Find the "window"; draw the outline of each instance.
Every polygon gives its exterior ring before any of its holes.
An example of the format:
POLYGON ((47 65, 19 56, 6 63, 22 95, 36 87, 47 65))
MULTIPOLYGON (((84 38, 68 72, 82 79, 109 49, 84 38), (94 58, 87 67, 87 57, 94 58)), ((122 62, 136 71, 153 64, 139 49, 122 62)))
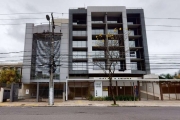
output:
POLYGON ((92 32, 92 34, 99 35, 100 34, 104 34, 104 29, 93 29, 92 32))
POLYGON ((128 33, 129 31, 129 36, 134 36, 134 30, 129 30, 128 33))
POLYGON ((76 70, 87 70, 87 63, 85 62, 73 62, 73 68, 71 69, 76 70))
POLYGON ((73 51, 73 58, 86 58, 87 54, 85 51, 73 51))
POLYGON ((131 70, 137 70, 137 62, 131 62, 131 70))
POLYGON ((93 51, 92 53, 92 57, 95 58, 104 58, 105 56, 104 51, 93 51))
POLYGON ((117 40, 108 40, 108 46, 119 46, 119 41, 117 40))
POLYGON ((92 40, 92 46, 104 46, 104 40, 92 40))
POLYGON ((87 44, 86 46, 87 42, 85 41, 73 41, 73 47, 87 47, 87 44))
POLYGON ((129 47, 135 47, 135 41, 129 41, 129 47))
POLYGON ((94 62, 93 70, 101 70, 105 69, 105 62, 103 61, 96 61, 98 62, 94 62))
POLYGON ((111 66, 112 71, 115 67, 115 70, 119 70, 120 68, 120 62, 119 61, 117 62, 113 62, 111 66))
POLYGON ((127 22, 128 25, 133 25, 133 22, 127 22))
POLYGON ((109 57, 110 58, 120 58, 120 56, 119 51, 109 51, 109 55, 108 53, 109 57))
POLYGON ((130 58, 136 58, 136 51, 130 51, 130 58))
POLYGON ((73 36, 86 36, 87 34, 87 32, 85 31, 73 31, 73 36))
POLYGON ((118 30, 110 29, 108 29, 108 33, 113 34, 118 34, 118 30))

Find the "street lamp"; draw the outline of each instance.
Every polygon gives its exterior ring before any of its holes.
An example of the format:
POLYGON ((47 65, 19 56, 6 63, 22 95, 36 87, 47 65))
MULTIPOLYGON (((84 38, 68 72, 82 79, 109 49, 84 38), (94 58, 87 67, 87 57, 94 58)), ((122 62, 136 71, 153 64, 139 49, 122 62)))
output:
POLYGON ((50 58, 50 66, 49 64, 50 70, 49 71, 50 75, 49 88, 49 105, 52 105, 50 106, 54 105, 54 90, 53 75, 53 70, 54 64, 53 66, 54 56, 53 58, 54 52, 54 47, 53 49, 54 45, 53 47, 54 43, 54 30, 55 26, 54 28, 53 15, 52 18, 53 25, 52 28, 53 26, 52 31, 52 35, 50 35, 50 19, 49 15, 46 15, 46 18, 49 22, 49 36, 52 36, 50 37, 51 39, 51 43, 50 58))

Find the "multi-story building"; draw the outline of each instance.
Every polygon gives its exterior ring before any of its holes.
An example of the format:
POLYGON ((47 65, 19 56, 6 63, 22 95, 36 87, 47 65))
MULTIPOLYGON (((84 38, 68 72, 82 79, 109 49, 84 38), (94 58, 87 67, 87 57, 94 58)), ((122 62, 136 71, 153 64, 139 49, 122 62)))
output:
MULTIPOLYGON (((68 99, 68 94, 72 93, 75 98, 80 98, 85 99, 90 93, 94 96, 105 96, 109 95, 109 83, 104 71, 108 71, 106 67, 111 61, 116 61, 115 72, 113 78, 114 91, 116 95, 129 94, 133 94, 133 86, 138 86, 135 88, 139 88, 138 80, 143 79, 143 75, 150 74, 150 69, 146 33, 144 15, 143 9, 127 9, 123 6, 95 6, 97 7, 92 7, 73 9, 69 9, 69 20, 58 20, 54 23, 60 27, 55 27, 55 56, 57 67, 54 76, 54 85, 56 90, 61 89, 66 93, 66 99, 68 99), (115 59, 108 59, 107 48, 111 54, 115 52, 118 57, 115 59), (116 36, 122 36, 118 39, 109 39, 105 36, 110 33, 116 36), (103 41, 101 45, 97 47, 97 36, 102 36, 103 41), (123 43, 116 45, 116 49, 111 49, 112 46, 111 42, 121 41, 123 43), (99 67, 95 62, 99 62, 104 68, 99 67), (58 36, 61 29, 62 36, 58 36)), ((50 37, 49 32, 50 30, 48 25, 42 25, 36 26, 28 23, 26 26, 25 49, 25 57, 23 62, 24 66, 22 82, 27 86, 33 83, 39 85, 39 83, 48 83, 42 86, 48 90, 49 75, 48 71, 49 55, 50 37)), ((58 97, 58 91, 56 94, 58 97)))

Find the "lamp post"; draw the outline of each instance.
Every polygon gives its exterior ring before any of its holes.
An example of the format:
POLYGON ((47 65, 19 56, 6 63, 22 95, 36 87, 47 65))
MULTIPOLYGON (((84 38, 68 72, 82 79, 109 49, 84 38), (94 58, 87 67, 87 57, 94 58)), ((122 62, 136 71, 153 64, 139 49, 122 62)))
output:
MULTIPOLYGON (((53 66, 54 56, 54 31, 55 27, 54 24, 53 13, 51 13, 52 21, 52 28, 51 43, 50 58, 50 74, 49 89, 49 105, 52 105, 50 106, 54 105, 54 87, 53 76, 53 72, 54 64, 53 66)), ((50 32, 50 19, 49 15, 46 15, 46 18, 49 22, 49 34, 50 32)))

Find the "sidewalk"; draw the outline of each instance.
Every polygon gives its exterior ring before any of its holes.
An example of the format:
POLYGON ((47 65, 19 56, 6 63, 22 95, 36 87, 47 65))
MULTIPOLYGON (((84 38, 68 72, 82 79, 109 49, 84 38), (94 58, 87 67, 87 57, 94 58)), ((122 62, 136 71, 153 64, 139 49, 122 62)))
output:
MULTIPOLYGON (((152 107, 154 106, 159 107, 180 107, 180 101, 134 101, 136 102, 132 101, 117 101, 117 103, 119 106, 120 107, 143 107, 147 106, 152 107)), ((70 101, 62 102, 55 102, 54 106, 58 107, 59 106, 100 106, 105 107, 112 106, 113 101, 96 101, 80 100, 68 100, 70 101)), ((42 107, 49 106, 47 102, 3 102, 5 103, 0 103, 0 107, 4 106, 7 107, 18 106, 22 107, 26 106, 31 107, 39 107, 37 106, 42 107)))

